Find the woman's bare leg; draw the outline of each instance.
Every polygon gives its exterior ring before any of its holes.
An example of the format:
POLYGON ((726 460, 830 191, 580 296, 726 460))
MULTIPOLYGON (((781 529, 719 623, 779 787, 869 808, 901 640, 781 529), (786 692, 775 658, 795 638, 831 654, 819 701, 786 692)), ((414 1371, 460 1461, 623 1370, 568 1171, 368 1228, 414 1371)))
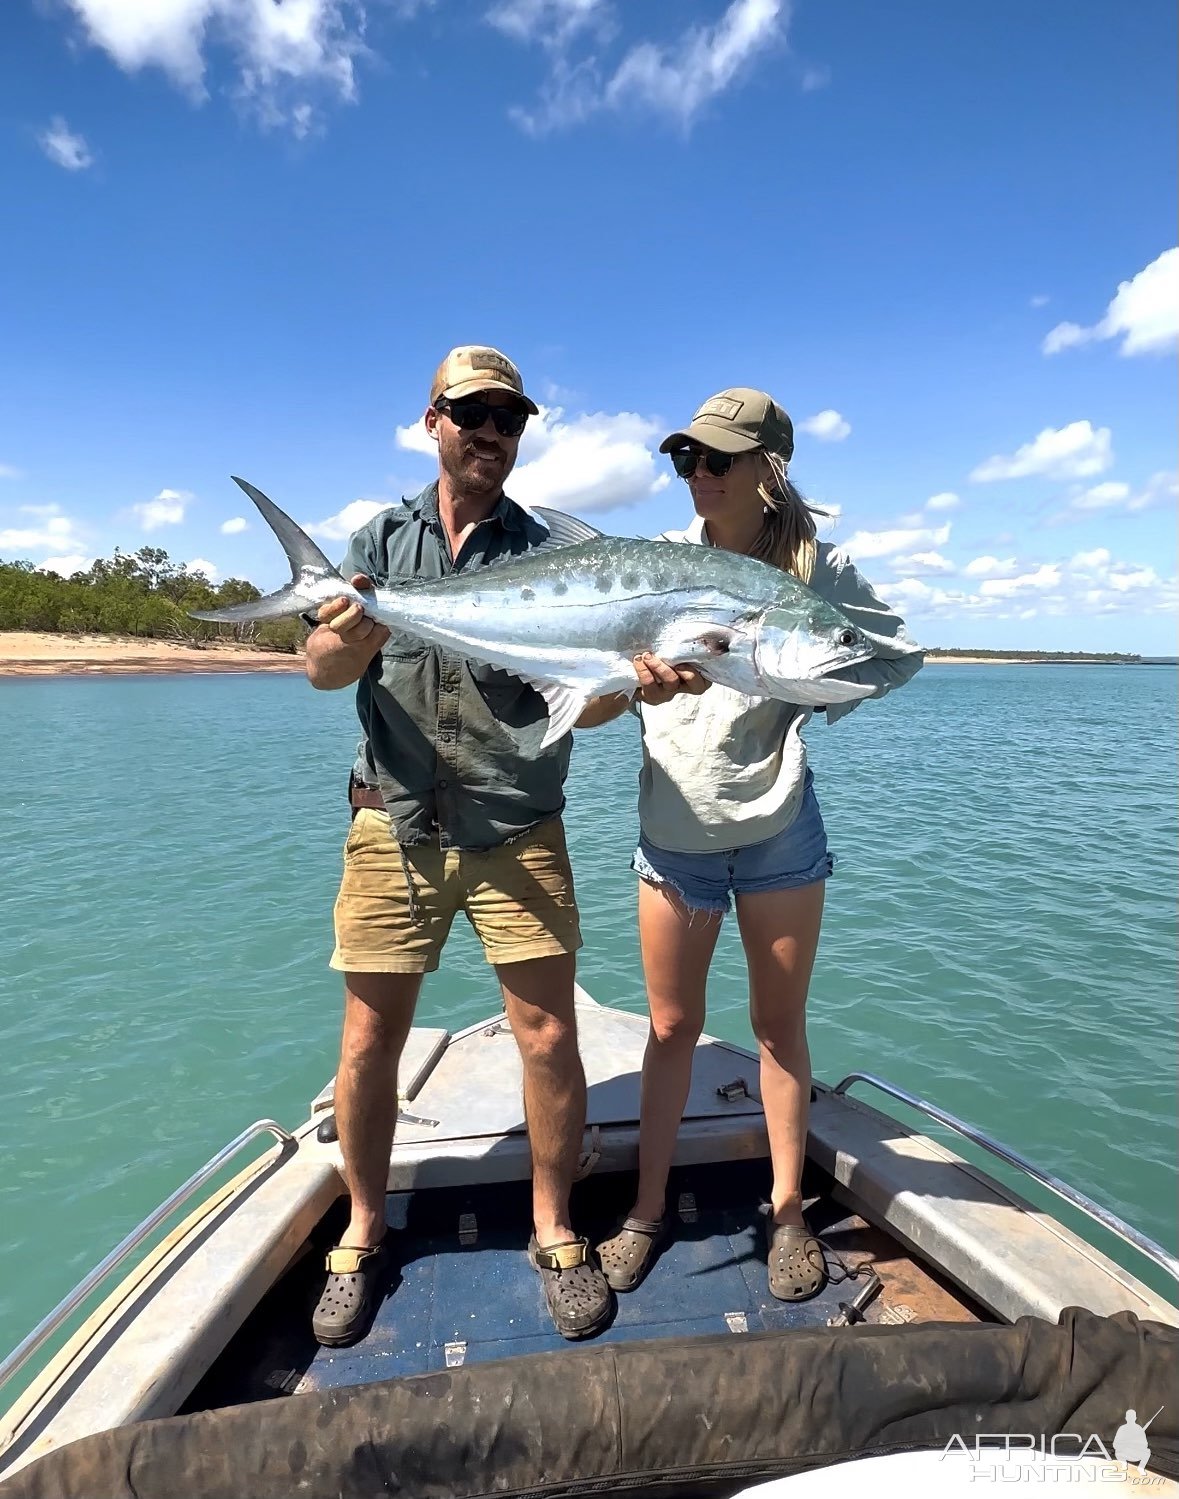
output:
POLYGON ((722 912, 690 911, 672 888, 639 881, 638 913, 641 951, 650 1012, 650 1026, 642 1073, 638 1192, 632 1216, 649 1221, 658 1221, 664 1213, 666 1185, 678 1132, 690 1086, 694 1048, 704 1024, 707 975, 722 921, 722 912))
POLYGON ((772 1208, 775 1223, 803 1225, 801 1186, 809 1111, 811 1071, 805 1019, 806 1000, 820 934, 825 888, 821 881, 804 887, 737 896, 737 916, 749 971, 751 1023, 759 1045, 761 1089, 773 1167, 772 1208))

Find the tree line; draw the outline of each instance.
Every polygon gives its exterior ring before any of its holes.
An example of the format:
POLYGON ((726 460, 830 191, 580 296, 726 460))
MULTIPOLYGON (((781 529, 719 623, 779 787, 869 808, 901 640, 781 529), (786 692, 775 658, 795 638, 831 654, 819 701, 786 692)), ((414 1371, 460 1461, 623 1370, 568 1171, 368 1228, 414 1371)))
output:
POLYGON ((89 569, 66 578, 26 561, 0 561, 0 630, 32 630, 71 634, 96 633, 179 640, 199 646, 215 639, 232 639, 264 648, 293 652, 302 645, 307 632, 297 618, 223 625, 191 619, 188 610, 218 608, 259 598, 262 592, 246 579, 230 578, 215 586, 205 574, 172 561, 164 549, 143 547, 133 554, 116 550, 113 558, 96 560, 89 569))

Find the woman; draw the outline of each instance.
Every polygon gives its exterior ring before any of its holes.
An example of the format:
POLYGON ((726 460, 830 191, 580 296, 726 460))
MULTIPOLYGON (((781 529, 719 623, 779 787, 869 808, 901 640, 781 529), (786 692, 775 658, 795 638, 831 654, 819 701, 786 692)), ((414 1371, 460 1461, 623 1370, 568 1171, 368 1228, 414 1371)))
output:
MULTIPOLYGON (((826 881, 833 863, 800 732, 814 711, 827 712, 828 723, 857 706, 856 701, 813 711, 767 699, 752 699, 650 656, 636 662, 644 754, 639 798, 640 840, 631 865, 640 878, 638 909, 641 948, 651 1019, 643 1069, 638 1193, 620 1232, 598 1247, 604 1275, 617 1292, 638 1286, 667 1230, 664 1193, 689 1086, 694 1048, 704 1024, 707 973, 732 893, 748 968, 751 1024, 759 1045, 761 1093, 772 1159, 773 1185, 766 1225, 770 1293, 788 1302, 815 1295, 827 1280, 822 1248, 803 1223, 801 1191, 811 1080, 804 1007, 819 937, 826 881)), ((766 393, 741 388, 724 391, 701 406, 689 425, 660 444, 690 489, 697 517, 685 532, 666 532, 663 539, 747 553, 788 571, 840 608, 872 638, 878 653, 871 661, 836 674, 873 687, 878 697, 908 680, 923 663, 923 653, 843 554, 816 539, 815 515, 786 476, 794 445, 791 419, 766 393)), ((603 722, 622 708, 604 699, 581 723, 603 722)))

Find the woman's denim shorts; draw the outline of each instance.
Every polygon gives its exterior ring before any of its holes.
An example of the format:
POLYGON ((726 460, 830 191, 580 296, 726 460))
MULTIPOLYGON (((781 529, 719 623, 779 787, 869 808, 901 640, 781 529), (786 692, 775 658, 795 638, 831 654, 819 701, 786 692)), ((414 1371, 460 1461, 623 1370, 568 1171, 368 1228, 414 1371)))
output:
POLYGON ((668 885, 676 891, 689 909, 723 913, 730 909, 730 893, 739 895, 803 887, 829 878, 834 866, 818 801, 813 790, 813 776, 808 768, 803 798, 796 818, 782 832, 765 841, 742 848, 703 853, 685 853, 662 850, 641 836, 630 867, 642 878, 657 885, 668 885))

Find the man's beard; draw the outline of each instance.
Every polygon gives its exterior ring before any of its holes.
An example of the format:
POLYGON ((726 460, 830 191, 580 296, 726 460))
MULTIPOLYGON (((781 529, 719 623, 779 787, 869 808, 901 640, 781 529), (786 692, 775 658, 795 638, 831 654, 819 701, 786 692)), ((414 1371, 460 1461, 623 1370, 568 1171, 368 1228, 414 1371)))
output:
POLYGON ((442 465, 453 485, 460 492, 476 495, 499 493, 508 469, 507 459, 502 448, 487 445, 482 458, 475 456, 479 451, 469 439, 459 439, 453 446, 446 444, 440 451, 442 465))

